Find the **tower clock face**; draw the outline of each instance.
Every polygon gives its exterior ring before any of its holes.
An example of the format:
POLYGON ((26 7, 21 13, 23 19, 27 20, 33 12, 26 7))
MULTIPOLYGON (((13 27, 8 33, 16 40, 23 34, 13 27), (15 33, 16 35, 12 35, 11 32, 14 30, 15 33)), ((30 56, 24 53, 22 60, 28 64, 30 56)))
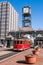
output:
POLYGON ((23 8, 23 13, 29 13, 29 8, 23 8))

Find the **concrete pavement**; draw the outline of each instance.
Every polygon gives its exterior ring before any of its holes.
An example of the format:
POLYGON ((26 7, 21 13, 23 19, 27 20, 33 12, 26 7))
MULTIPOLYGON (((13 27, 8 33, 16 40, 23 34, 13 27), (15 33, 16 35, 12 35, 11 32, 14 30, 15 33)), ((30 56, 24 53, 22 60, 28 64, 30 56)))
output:
MULTIPOLYGON (((16 55, 14 55, 10 58, 2 62, 0 62, 0 65, 30 65, 30 64, 26 64, 25 59, 25 55, 30 54, 28 53, 33 53, 31 52, 32 50, 33 49, 29 49, 27 50, 26 50, 16 55)), ((43 65, 43 49, 41 49, 41 50, 38 56, 37 55, 37 60, 36 64, 31 64, 33 65, 43 65)))

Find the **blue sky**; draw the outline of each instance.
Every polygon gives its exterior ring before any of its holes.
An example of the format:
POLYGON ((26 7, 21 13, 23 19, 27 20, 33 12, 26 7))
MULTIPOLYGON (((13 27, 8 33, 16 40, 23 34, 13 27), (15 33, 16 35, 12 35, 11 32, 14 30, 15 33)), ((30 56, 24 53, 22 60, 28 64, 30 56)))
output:
POLYGON ((7 1, 11 3, 14 8, 15 8, 19 15, 19 27, 23 26, 22 25, 22 7, 25 6, 31 6, 31 16, 32 28, 35 29, 35 30, 41 28, 39 29, 43 29, 43 0, 0 0, 0 2, 3 1, 7 1))

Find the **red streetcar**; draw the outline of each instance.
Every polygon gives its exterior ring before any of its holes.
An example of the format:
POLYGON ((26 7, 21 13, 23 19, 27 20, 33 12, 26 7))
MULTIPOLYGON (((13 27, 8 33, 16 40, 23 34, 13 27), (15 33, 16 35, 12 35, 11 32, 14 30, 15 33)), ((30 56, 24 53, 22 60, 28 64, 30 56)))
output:
POLYGON ((30 41, 26 41, 25 39, 16 39, 15 41, 14 39, 13 49, 16 50, 24 50, 30 48, 30 41))

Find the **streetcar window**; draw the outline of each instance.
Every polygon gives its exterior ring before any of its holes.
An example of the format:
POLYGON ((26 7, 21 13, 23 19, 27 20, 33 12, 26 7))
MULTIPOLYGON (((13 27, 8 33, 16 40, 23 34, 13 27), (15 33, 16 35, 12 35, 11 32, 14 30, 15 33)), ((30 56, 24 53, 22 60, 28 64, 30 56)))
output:
POLYGON ((19 41, 17 41, 17 44, 19 44, 19 41))
POLYGON ((20 41, 20 44, 22 44, 22 41, 20 41))

